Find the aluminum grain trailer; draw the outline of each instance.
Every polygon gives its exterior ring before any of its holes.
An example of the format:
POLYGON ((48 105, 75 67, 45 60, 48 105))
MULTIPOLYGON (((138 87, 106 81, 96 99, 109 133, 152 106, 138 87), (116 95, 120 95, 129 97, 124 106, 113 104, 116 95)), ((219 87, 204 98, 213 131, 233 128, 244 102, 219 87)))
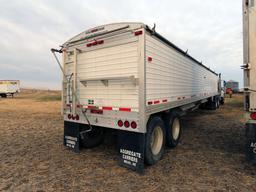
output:
POLYGON ((246 137, 247 141, 246 145, 247 157, 251 162, 256 163, 256 2, 253 0, 243 0, 243 21, 244 53, 244 64, 242 67, 244 70, 244 106, 246 113, 245 112, 246 124, 246 137))
POLYGON ((141 23, 114 23, 93 28, 81 33, 64 43, 60 50, 52 49, 52 53, 58 52, 62 53, 62 64, 59 63, 63 72, 63 87, 62 95, 64 122, 64 145, 78 151, 80 146, 90 148, 98 145, 104 140, 104 130, 109 128, 117 131, 120 157, 120 164, 135 170, 142 171, 144 167, 144 162, 150 165, 154 164, 162 158, 165 147, 174 147, 178 144, 181 133, 180 117, 188 111, 193 110, 200 106, 215 109, 219 107, 220 85, 219 75, 209 69, 163 37, 153 29, 141 23))

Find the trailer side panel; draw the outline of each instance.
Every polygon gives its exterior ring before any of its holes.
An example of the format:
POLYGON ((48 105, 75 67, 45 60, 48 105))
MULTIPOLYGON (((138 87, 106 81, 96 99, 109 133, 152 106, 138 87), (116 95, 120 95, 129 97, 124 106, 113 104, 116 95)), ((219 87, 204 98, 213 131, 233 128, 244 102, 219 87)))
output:
MULTIPOLYGON (((162 42, 158 39, 150 34, 146 34, 146 55, 147 59, 146 68, 146 104, 151 110, 167 103, 173 104, 173 106, 177 106, 182 105, 206 98, 217 95, 218 93, 218 76, 200 65, 168 45, 162 42)), ((156 112, 155 110, 152 111, 156 112)))

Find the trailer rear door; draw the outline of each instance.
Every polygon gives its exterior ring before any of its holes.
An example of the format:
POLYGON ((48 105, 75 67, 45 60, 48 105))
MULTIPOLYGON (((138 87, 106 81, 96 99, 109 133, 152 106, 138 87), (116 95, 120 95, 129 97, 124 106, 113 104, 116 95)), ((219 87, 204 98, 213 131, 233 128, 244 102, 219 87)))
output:
MULTIPOLYGON (((116 31, 118 30, 108 31, 107 35, 102 35, 79 42, 79 41, 74 45, 69 47, 65 59, 65 67, 66 75, 70 77, 70 86, 74 85, 81 105, 86 106, 93 106, 109 108, 124 109, 138 111, 138 64, 140 59, 141 51, 139 44, 139 35, 133 32, 140 30, 131 30, 129 27, 124 30, 116 31), (73 85, 72 81, 77 81, 73 85)), ((70 91, 71 89, 67 87, 66 102, 70 100, 71 95, 70 91)))

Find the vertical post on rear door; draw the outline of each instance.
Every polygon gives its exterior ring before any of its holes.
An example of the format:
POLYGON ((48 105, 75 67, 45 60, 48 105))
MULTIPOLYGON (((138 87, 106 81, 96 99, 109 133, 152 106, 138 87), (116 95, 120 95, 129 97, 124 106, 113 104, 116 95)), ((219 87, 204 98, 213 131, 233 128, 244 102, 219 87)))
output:
POLYGON ((62 87, 61 98, 62 102, 61 111, 61 115, 65 114, 64 113, 64 109, 66 104, 65 103, 66 97, 66 93, 64 93, 66 89, 67 83, 66 76, 65 78, 66 72, 66 63, 65 65, 66 59, 66 51, 63 51, 62 54, 62 66, 64 74, 63 72, 62 77, 62 87))
POLYGON ((72 108, 73 114, 76 114, 76 104, 77 100, 76 102, 77 97, 76 99, 77 91, 77 51, 78 51, 75 47, 74 52, 74 62, 73 75, 74 79, 73 77, 73 88, 72 95, 73 93, 72 98, 72 108))
POLYGON ((139 125, 144 131, 145 134, 146 130, 146 68, 145 64, 146 65, 145 45, 146 41, 145 43, 146 34, 145 33, 146 31, 143 27, 142 32, 143 30, 143 35, 139 36, 139 49, 138 49, 140 53, 139 53, 140 55, 138 63, 139 83, 139 122, 140 120, 139 125))

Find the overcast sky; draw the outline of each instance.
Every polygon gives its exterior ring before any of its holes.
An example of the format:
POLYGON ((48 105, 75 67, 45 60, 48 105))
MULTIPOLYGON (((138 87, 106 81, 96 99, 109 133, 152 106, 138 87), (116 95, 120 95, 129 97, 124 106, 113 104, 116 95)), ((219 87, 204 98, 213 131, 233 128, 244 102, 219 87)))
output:
POLYGON ((151 26, 156 22, 156 31, 184 50, 189 50, 189 54, 222 75, 225 80, 231 79, 239 81, 242 87, 242 71, 240 67, 242 63, 242 5, 241 0, 227 0, 223 1, 209 0, 181 0, 177 1, 171 0, 152 1, 146 0, 111 0, 107 1, 87 0, 76 0, 68 1, 46 0, 42 1, 28 0, 19 1, 5 0, 0 0, 0 72, 0 79, 20 79, 23 87, 27 87, 57 89, 61 87, 61 73, 53 57, 50 52, 50 48, 56 48, 70 38, 87 29, 108 23, 129 21, 142 22, 151 26))

